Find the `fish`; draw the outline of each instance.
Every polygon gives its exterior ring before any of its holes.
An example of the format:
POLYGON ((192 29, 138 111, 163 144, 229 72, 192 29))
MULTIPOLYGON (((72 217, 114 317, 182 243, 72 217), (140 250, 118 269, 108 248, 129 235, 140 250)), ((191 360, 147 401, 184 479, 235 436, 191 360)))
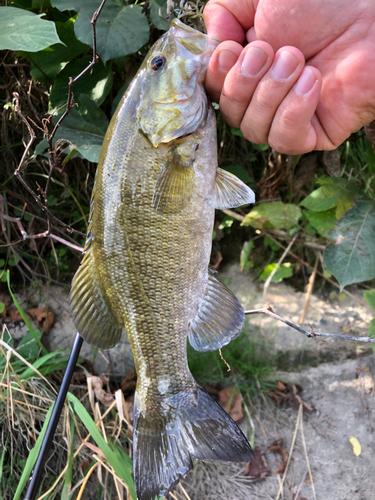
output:
POLYGON ((210 351, 219 349, 241 334, 245 319, 244 310, 235 296, 209 267, 215 209, 231 208, 254 202, 254 192, 233 174, 218 168, 215 113, 204 89, 204 78, 210 58, 218 42, 175 19, 166 33, 153 45, 117 108, 104 139, 93 188, 84 256, 72 282, 70 302, 73 319, 79 332, 88 343, 105 350, 116 346, 125 327, 134 357, 137 379, 134 403, 133 469, 137 500, 151 500, 164 495, 192 468, 192 459, 243 462, 251 460, 253 453, 248 440, 234 421, 193 378, 187 362, 187 339, 197 351, 210 351))

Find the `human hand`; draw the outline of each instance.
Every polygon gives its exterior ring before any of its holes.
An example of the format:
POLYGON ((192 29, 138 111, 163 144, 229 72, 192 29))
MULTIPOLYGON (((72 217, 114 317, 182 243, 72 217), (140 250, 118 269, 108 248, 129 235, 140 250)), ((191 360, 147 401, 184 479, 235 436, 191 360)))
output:
POLYGON ((204 16, 209 36, 222 42, 212 56, 206 78, 206 87, 213 100, 220 103, 220 108, 227 122, 234 127, 239 127, 247 139, 257 143, 268 143, 280 153, 298 154, 317 149, 334 149, 350 135, 375 118, 375 6, 372 0, 330 0, 305 0, 302 6, 300 0, 210 0, 205 9, 204 16))

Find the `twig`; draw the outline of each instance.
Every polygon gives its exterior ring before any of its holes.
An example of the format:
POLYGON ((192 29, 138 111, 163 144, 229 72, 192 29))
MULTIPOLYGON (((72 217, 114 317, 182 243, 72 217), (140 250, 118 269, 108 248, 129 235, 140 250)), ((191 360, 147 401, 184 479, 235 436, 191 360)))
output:
POLYGON ((313 475, 311 471, 310 463, 308 455, 306 443, 303 426, 303 415, 301 415, 300 420, 301 431, 301 435, 304 451, 305 456, 309 474, 309 478, 311 483, 311 485, 313 492, 314 500, 317 500, 314 483, 313 479, 313 475))
POLYGON ((375 343, 375 338, 367 337, 357 337, 346 335, 317 332, 313 330, 309 331, 304 329, 285 319, 275 314, 271 306, 269 305, 265 308, 245 311, 245 315, 265 314, 277 320, 281 321, 309 338, 322 337, 327 337, 348 340, 357 341, 365 343, 375 343))
POLYGON ((304 307, 302 314, 299 321, 300 324, 303 324, 307 313, 310 301, 310 299, 313 289, 317 270, 317 266, 319 261, 319 254, 316 258, 316 259, 314 267, 313 272, 310 277, 309 280, 307 287, 305 300, 304 307))
MULTIPOLYGON (((53 239, 71 248, 80 252, 83 252, 83 247, 72 243, 54 234, 49 232, 49 230, 35 235, 31 235, 27 234, 22 225, 21 220, 23 214, 19 217, 11 217, 0 211, 0 217, 8 221, 12 222, 16 224, 23 238, 14 242, 10 242, 5 245, 0 245, 0 247, 7 247, 15 245, 28 239, 36 239, 45 237, 53 239)), ((1 208, 1 194, 0 196, 0 210, 1 208)))
MULTIPOLYGON (((344 289, 341 291, 346 294, 346 295, 362 305, 364 307, 372 311, 372 308, 368 304, 357 297, 355 295, 344 289)), ((340 286, 317 269, 317 274, 324 279, 337 288, 340 289, 340 286)), ((313 269, 313 267, 308 263, 292 252, 290 250, 288 253, 293 257, 299 261, 308 268, 313 269)), ((272 237, 272 235, 267 232, 263 233, 270 238, 283 249, 287 248, 279 242, 279 241, 272 237)))
POLYGON ((227 367, 227 372, 230 372, 231 370, 231 368, 229 364, 225 359, 222 354, 222 350, 220 349, 219 348, 219 353, 222 360, 226 365, 227 367))
POLYGON ((231 217, 242 222, 245 218, 245 217, 232 210, 228 209, 223 209, 222 212, 231 217))
MULTIPOLYGON (((15 104, 14 108, 16 113, 27 127, 28 128, 29 136, 30 136, 29 141, 25 148, 24 152, 22 156, 18 167, 15 172, 15 175, 18 176, 23 164, 25 159, 32 144, 36 138, 35 132, 34 131, 29 123, 26 119, 22 114, 20 109, 19 100, 19 95, 17 92, 13 92, 13 95, 15 99, 15 104)), ((22 178, 21 182, 24 183, 22 178)))
POLYGON ((295 234, 279 260, 264 284, 263 297, 265 297, 269 285, 273 277, 280 266, 282 262, 288 253, 290 249, 294 243, 299 233, 295 233, 295 234))
MULTIPOLYGON (((24 266, 26 270, 30 272, 30 273, 36 281, 39 276, 45 278, 45 276, 33 270, 12 246, 13 244, 11 243, 6 230, 6 226, 4 220, 4 218, 0 217, 0 224, 3 234, 8 246, 11 250, 13 254, 16 259, 16 263, 17 267, 21 273, 31 281, 30 277, 25 274, 19 264, 20 262, 24 266), (17 264, 17 258, 19 262, 17 264)), ((4 209, 4 199, 0 194, 0 213, 2 213, 4 209)), ((61 286, 61 283, 51 278, 47 278, 51 281, 61 286)), ((45 287, 42 285, 43 289, 45 287)))
POLYGON ((288 459, 284 473, 281 481, 276 499, 277 500, 279 499, 282 491, 283 486, 286 476, 290 463, 298 431, 298 425, 300 421, 303 417, 303 406, 304 405, 300 404, 296 423, 291 446, 289 453, 288 459))

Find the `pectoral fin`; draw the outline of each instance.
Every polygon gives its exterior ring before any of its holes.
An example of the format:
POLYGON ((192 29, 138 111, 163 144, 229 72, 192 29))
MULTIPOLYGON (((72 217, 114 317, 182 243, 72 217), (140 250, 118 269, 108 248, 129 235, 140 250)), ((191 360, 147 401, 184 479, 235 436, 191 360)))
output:
POLYGON ((191 327, 189 335, 189 341, 193 348, 199 351, 214 351, 224 346, 239 335, 243 328, 245 320, 244 310, 235 295, 221 282, 216 278, 212 271, 209 270, 208 285, 206 296, 191 327))
POLYGON ((177 147, 171 154, 162 168, 155 186, 153 195, 152 204, 154 209, 162 213, 177 213, 186 207, 190 200, 193 192, 195 175, 193 165, 193 160, 179 154, 177 147))
POLYGON ((255 196, 253 191, 236 176, 220 168, 217 168, 216 178, 214 186, 214 197, 212 205, 217 209, 228 209, 255 202, 255 196))

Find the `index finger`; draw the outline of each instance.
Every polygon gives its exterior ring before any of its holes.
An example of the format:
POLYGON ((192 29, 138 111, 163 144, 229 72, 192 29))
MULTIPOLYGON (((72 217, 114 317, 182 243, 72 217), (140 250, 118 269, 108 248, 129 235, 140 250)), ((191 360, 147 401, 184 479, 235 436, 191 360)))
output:
POLYGON ((254 24, 255 9, 252 0, 210 0, 207 4, 204 10, 203 15, 207 30, 207 34, 212 38, 219 41, 232 40, 237 42, 243 45, 246 39, 245 34, 254 24))

